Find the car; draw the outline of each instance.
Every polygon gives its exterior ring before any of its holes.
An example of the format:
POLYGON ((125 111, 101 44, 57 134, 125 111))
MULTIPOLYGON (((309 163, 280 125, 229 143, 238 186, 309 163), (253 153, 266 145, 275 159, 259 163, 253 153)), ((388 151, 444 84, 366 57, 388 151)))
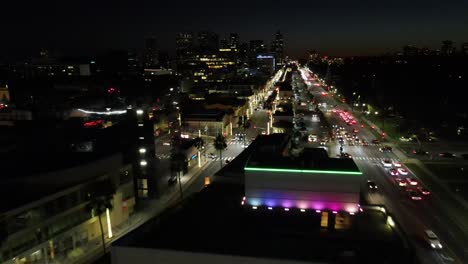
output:
POLYGON ((394 167, 398 168, 402 167, 402 164, 401 163, 397 161, 393 161, 392 164, 394 167))
POLYGON ((397 169, 393 168, 389 170, 389 174, 393 176, 395 176, 399 175, 399 173, 397 169))
POLYGON ((408 195, 411 200, 422 200, 422 196, 417 192, 413 190, 409 190, 411 191, 408 191, 408 195))
POLYGON ((440 158, 441 157, 445 157, 450 158, 456 157, 456 155, 452 153, 446 152, 441 152, 443 153, 439 153, 440 158))
POLYGON ((369 144, 370 143, 366 141, 362 141, 362 145, 364 146, 368 146, 369 144))
POLYGON ((395 177, 395 183, 399 186, 407 186, 407 182, 403 180, 403 179, 399 177, 395 177))
POLYGON ((424 238, 428 245, 429 246, 434 249, 442 249, 443 247, 439 239, 435 233, 432 230, 428 229, 424 231, 424 238))
POLYGON ((353 129, 353 133, 358 133, 360 131, 357 129, 353 129))
POLYGON ((392 167, 392 162, 388 159, 383 159, 382 162, 383 166, 386 167, 392 167))
POLYGON ((266 131, 262 131, 261 133, 262 135, 266 135, 266 131))
POLYGON ((429 152, 422 149, 416 149, 412 150, 412 153, 415 155, 428 155, 429 153, 429 152))
POLYGON ((370 142, 372 142, 372 144, 380 144, 380 141, 378 139, 374 139, 370 142))
POLYGON ((416 189, 423 195, 430 195, 431 193, 428 189, 422 186, 420 186, 416 189))
POLYGON ((408 175, 408 173, 409 173, 407 169, 403 168, 402 169, 401 167, 397 169, 398 173, 402 175, 408 175))
POLYGON ((378 187, 374 181, 368 180, 367 181, 367 186, 369 190, 377 190, 378 188, 378 187))
POLYGON ((406 180, 409 185, 414 186, 418 185, 418 181, 415 180, 415 179, 408 177, 407 176, 406 180))
POLYGON ((388 146, 385 146, 378 149, 380 150, 378 151, 383 152, 392 152, 392 147, 388 146))

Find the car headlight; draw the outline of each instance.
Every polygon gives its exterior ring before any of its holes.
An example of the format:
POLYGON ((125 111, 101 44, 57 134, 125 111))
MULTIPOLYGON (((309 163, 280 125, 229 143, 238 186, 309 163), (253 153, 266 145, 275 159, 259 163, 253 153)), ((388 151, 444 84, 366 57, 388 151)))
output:
POLYGON ((435 248, 435 244, 431 243, 431 247, 434 248, 435 248))
POLYGON ((439 244, 439 248, 442 248, 442 246, 443 245, 439 244))

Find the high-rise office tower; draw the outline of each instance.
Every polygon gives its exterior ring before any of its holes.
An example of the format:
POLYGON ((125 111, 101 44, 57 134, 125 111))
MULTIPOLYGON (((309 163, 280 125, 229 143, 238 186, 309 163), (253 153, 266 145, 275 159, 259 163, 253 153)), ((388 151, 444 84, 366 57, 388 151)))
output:
POLYGON ((219 47, 219 38, 218 34, 215 33, 210 31, 200 31, 197 36, 198 48, 200 51, 205 52, 209 52, 218 51, 219 47))
POLYGON ((186 59, 191 54, 193 53, 194 43, 194 37, 192 32, 179 32, 176 37, 176 53, 177 59, 178 61, 186 59))
POLYGON ((229 42, 230 48, 235 49, 237 49, 239 46, 239 35, 236 33, 231 33, 230 35, 229 42))
POLYGON ((283 36, 279 30, 278 30, 275 35, 275 37, 272 45, 271 52, 275 54, 276 62, 277 65, 281 65, 283 64, 284 50, 284 41, 283 36))
POLYGON ((158 66, 159 62, 158 55, 159 55, 157 47, 157 40, 154 36, 150 36, 146 38, 145 39, 145 45, 143 57, 143 63, 145 68, 154 68, 158 66))
POLYGON ((266 52, 266 48, 264 44, 263 40, 250 40, 249 51, 253 56, 255 56, 260 53, 264 53, 266 52))

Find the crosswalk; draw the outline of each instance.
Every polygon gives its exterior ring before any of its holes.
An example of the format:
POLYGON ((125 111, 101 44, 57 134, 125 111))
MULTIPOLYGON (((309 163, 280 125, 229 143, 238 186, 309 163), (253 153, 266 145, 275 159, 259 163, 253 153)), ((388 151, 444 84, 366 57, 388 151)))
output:
POLYGON ((170 154, 156 154, 156 157, 159 159, 170 159, 170 154))
MULTIPOLYGON (((161 160, 164 159, 170 159, 170 154, 157 154, 156 157, 161 160)), ((237 156, 223 156, 222 159, 223 161, 230 160, 230 161, 234 159, 237 156)), ((206 157, 210 160, 214 161, 218 161, 221 159, 218 157, 212 158, 208 157, 206 157)))
MULTIPOLYGON (((345 142, 343 145, 346 146, 358 146, 360 147, 364 145, 361 143, 353 144, 349 144, 345 142)), ((382 147, 385 145, 381 144, 369 144, 366 146, 373 147, 382 147)), ((339 144, 338 141, 337 144, 339 144)))
MULTIPOLYGON (((231 141, 226 143, 228 144, 226 145, 241 145, 245 143, 242 141, 231 141)), ((244 142, 247 144, 248 144, 248 141, 244 142)))
POLYGON ((374 157, 368 157, 364 156, 354 157, 355 156, 351 157, 355 160, 359 160, 376 161, 380 161, 380 162, 384 160, 389 160, 393 162, 401 162, 397 159, 380 158, 374 157))
MULTIPOLYGON (((224 157, 223 155, 222 160, 224 161, 228 160, 231 161, 236 157, 234 156, 228 157, 224 157)), ((219 161, 220 159, 221 158, 217 157, 211 160, 215 161, 219 161)))

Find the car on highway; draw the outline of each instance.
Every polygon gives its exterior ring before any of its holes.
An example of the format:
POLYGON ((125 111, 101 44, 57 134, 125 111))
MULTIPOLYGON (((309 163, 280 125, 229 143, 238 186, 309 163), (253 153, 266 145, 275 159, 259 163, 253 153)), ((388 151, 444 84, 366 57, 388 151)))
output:
POLYGON ((439 153, 440 158, 441 157, 445 157, 450 158, 456 157, 456 155, 452 153, 448 152, 441 152, 443 153, 439 153))
POLYGON ((442 249, 443 247, 437 235, 431 230, 428 229, 424 231, 424 238, 428 245, 429 246, 434 249, 442 249))
POLYGON ((370 142, 373 144, 380 144, 380 141, 378 139, 374 139, 370 142))
POLYGON ((378 188, 377 184, 373 181, 369 180, 367 180, 367 186, 368 190, 373 191, 377 190, 378 188))
POLYGON ((400 174, 399 173, 397 169, 393 168, 389 170, 389 174, 392 176, 396 176, 400 174))
POLYGON ((430 195, 431 193, 428 189, 422 186, 420 186, 416 189, 423 195, 430 195))
POLYGON ((388 159, 383 159, 382 162, 383 166, 386 167, 392 167, 392 162, 388 159))
POLYGON ((412 150, 412 153, 415 155, 428 155, 429 153, 429 152, 422 149, 416 149, 412 150))
POLYGON ((407 186, 407 182, 403 179, 399 177, 395 177, 395 183, 399 186, 403 186, 401 187, 407 186))
POLYGON ((384 146, 378 149, 380 150, 378 151, 383 152, 392 152, 392 147, 388 146, 384 146))
POLYGON ((407 169, 401 167, 397 169, 398 173, 402 175, 408 175, 408 173, 409 173, 407 169))
POLYGON ((418 181, 412 178, 408 177, 407 176, 406 181, 408 184, 409 185, 414 186, 418 185, 418 181))
POLYGON ((392 165, 397 168, 398 168, 402 167, 402 164, 398 161, 392 161, 392 165))
POLYGON ((408 193, 409 198, 412 200, 422 200, 422 196, 417 191, 413 190, 409 190, 408 193))

